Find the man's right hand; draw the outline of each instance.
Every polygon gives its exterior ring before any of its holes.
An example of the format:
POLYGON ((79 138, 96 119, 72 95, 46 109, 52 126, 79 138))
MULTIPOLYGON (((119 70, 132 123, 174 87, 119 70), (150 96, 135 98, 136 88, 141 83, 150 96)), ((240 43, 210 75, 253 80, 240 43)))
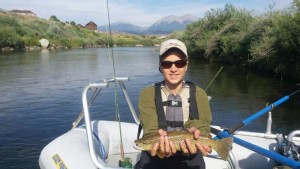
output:
POLYGON ((176 150, 174 144, 170 141, 169 140, 168 135, 167 137, 167 132, 159 128, 158 133, 160 135, 160 139, 159 143, 155 143, 152 148, 151 153, 152 156, 154 156, 158 154, 159 152, 159 156, 162 158, 165 157, 169 157, 175 154, 176 152, 176 150))

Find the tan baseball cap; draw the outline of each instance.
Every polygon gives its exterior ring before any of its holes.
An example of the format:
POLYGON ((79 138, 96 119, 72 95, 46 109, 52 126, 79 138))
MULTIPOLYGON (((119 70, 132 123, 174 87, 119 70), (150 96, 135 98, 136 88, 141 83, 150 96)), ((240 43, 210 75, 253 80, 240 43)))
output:
POLYGON ((163 42, 162 43, 160 47, 160 51, 159 54, 160 60, 163 59, 162 57, 164 53, 168 51, 168 50, 172 48, 176 48, 183 52, 186 57, 187 60, 188 58, 187 49, 184 43, 183 42, 176 39, 170 39, 168 40, 167 40, 163 42))

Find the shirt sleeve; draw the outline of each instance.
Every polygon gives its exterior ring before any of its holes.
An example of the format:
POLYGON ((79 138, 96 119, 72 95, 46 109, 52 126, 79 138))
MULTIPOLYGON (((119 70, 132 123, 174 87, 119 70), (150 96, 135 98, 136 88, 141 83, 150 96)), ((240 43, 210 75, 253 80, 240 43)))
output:
POLYGON ((156 111, 155 98, 154 86, 150 86, 141 91, 139 98, 138 104, 140 115, 140 121, 143 128, 143 134, 146 135, 152 133, 156 133, 158 129, 158 120, 156 111))
POLYGON ((212 116, 210 106, 208 97, 204 90, 197 86, 196 89, 196 99, 198 110, 199 115, 199 119, 195 120, 188 120, 185 124, 185 128, 188 128, 195 127, 200 130, 202 136, 203 135, 209 136, 210 132, 210 125, 212 120, 212 116))

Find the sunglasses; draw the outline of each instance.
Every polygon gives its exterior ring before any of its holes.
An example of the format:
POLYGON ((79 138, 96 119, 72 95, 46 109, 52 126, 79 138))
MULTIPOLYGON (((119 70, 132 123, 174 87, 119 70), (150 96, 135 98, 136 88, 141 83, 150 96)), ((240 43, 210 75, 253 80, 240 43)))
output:
POLYGON ((178 60, 173 62, 171 61, 161 61, 160 64, 162 67, 166 69, 171 68, 174 63, 177 68, 183 68, 185 65, 186 67, 187 61, 183 60, 178 60))

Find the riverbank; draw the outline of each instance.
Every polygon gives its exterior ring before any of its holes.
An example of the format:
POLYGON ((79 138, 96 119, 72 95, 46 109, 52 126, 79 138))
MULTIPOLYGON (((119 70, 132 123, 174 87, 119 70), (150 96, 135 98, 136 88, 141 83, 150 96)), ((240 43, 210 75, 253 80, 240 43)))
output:
POLYGON ((143 46, 153 46, 157 44, 160 44, 161 40, 155 36, 135 35, 131 34, 119 33, 112 34, 112 41, 108 42, 107 36, 107 32, 104 32, 95 30, 91 30, 81 26, 64 22, 57 20, 50 19, 48 20, 36 17, 19 15, 12 12, 5 11, 0 9, 0 37, 2 38, 0 42, 0 47, 2 51, 10 51, 19 49, 30 50, 34 50, 39 48, 40 44, 39 39, 47 39, 49 42, 49 48, 79 48, 92 47, 115 46, 134 46, 138 45, 143 46))

